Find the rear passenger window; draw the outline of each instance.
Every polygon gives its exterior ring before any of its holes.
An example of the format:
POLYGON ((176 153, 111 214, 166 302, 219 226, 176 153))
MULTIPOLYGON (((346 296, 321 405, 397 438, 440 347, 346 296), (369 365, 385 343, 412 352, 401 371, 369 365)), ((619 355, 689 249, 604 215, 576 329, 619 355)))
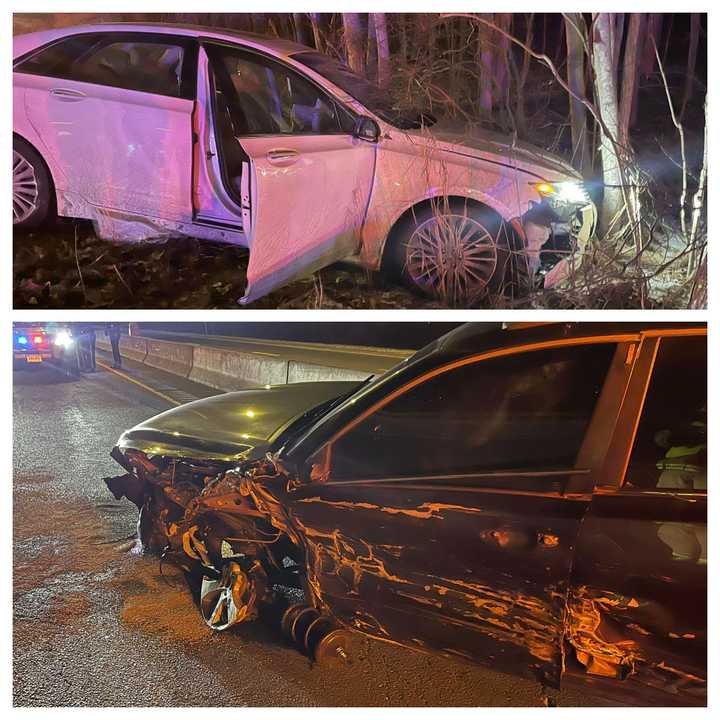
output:
POLYGON ((180 43, 141 39, 121 38, 107 34, 97 34, 70 37, 36 53, 15 67, 17 72, 41 75, 175 97, 182 96, 182 71, 184 56, 184 48, 180 43))
POLYGON ((646 397, 623 488, 627 490, 646 490, 676 492, 707 492, 707 438, 706 434, 707 412, 707 338, 703 336, 667 338, 661 340, 651 380, 646 397))

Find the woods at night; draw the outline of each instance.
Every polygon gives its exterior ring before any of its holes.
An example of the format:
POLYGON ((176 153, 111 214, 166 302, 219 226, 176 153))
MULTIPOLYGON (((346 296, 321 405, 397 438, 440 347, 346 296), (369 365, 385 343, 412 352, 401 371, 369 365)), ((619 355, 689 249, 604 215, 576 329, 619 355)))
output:
MULTIPOLYGON (((597 223, 588 242, 554 242, 555 229, 540 232, 540 265, 549 267, 561 257, 565 261, 549 283, 536 273, 521 291, 491 302, 492 306, 569 307, 704 307, 706 303, 706 211, 707 150, 705 140, 707 18, 700 14, 622 13, 505 13, 451 14, 371 13, 127 14, 15 16, 15 33, 83 23, 140 22, 183 23, 248 32, 295 41, 342 62, 376 88, 364 87, 362 100, 389 119, 430 136, 441 131, 453 133, 457 144, 500 137, 510 150, 528 143, 565 161, 578 172, 597 210, 597 223)), ((181 307, 232 306, 243 291, 246 255, 234 248, 217 248, 206 242, 200 251, 192 239, 130 253, 96 239, 82 226, 78 229, 59 228, 49 241, 43 230, 15 249, 15 301, 17 305, 147 306, 156 303, 181 307), (184 292, 165 297, 154 287, 155 267, 168 262, 167 253, 182 275, 192 256, 204 257, 203 276, 183 279, 184 292), (79 278, 86 260, 91 260, 89 287, 79 278), (237 274, 215 273, 218 265, 226 268, 228 256, 237 274), (54 273, 37 269, 54 264, 54 273)), ((334 265, 298 278, 258 302, 264 307, 384 307, 464 304, 435 289, 428 300, 409 295, 385 276, 348 272, 334 265)), ((488 303, 468 294, 466 302, 488 303)))

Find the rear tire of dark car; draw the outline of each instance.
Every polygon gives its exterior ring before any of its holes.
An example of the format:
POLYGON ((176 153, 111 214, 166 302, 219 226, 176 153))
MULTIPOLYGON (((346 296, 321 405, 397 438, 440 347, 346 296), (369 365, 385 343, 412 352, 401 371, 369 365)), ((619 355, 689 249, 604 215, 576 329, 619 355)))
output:
POLYGON ((37 228, 48 218, 51 208, 51 181, 46 165, 38 153, 25 141, 14 135, 13 140, 13 225, 14 229, 28 230, 37 228))
POLYGON ((484 301, 494 304, 503 295, 515 240, 511 239, 515 232, 495 211, 481 205, 460 199, 429 203, 406 214, 394 229, 388 241, 387 258, 389 268, 411 289, 421 294, 435 299, 449 307, 469 307, 484 301))

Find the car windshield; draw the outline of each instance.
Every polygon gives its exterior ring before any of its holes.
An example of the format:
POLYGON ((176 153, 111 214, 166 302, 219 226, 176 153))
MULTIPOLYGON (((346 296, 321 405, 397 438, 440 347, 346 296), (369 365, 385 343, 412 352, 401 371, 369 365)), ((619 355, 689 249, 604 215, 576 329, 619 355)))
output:
POLYGON ((372 112, 387 122, 400 129, 414 129, 434 124, 435 119, 425 112, 416 109, 408 111, 400 109, 394 105, 388 92, 352 71, 347 65, 321 53, 309 51, 295 54, 290 57, 318 73, 350 95, 361 103, 372 112))
POLYGON ((273 443, 273 447, 280 448, 287 445, 302 434, 309 426, 370 383, 377 376, 371 375, 348 392, 312 407, 297 418, 286 428, 280 434, 273 443))

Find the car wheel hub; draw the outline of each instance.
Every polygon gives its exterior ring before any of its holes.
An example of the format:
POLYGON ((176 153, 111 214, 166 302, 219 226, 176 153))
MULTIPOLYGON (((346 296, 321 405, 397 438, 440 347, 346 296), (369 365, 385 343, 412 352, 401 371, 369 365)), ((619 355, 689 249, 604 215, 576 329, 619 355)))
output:
POLYGON ((213 578, 203 577, 200 596, 200 603, 201 611, 207 625, 215 630, 221 631, 254 616, 256 594, 253 582, 240 567, 237 562, 229 562, 224 567, 220 578, 213 578))
POLYGON ((13 150, 13 224, 22 222, 31 216, 37 208, 37 203, 39 192, 34 168, 30 162, 15 150, 13 150))
POLYGON ((408 273, 415 284, 452 306, 470 305, 484 294, 497 265, 497 253, 495 236, 480 222, 470 216, 459 214, 441 214, 430 218, 415 229, 407 244, 406 260, 408 273))

